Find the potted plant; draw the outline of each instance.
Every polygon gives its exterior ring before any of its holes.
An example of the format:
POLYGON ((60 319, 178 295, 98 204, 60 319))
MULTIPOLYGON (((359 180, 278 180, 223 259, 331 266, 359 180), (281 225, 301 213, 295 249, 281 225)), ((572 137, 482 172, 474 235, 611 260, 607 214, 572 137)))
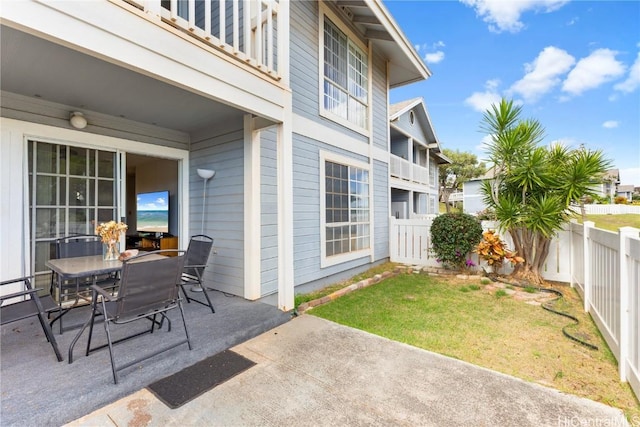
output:
POLYGON ((489 229, 489 230, 483 232, 482 239, 478 244, 474 250, 478 255, 480 259, 486 261, 488 267, 486 270, 489 272, 498 271, 506 259, 513 264, 524 262, 524 258, 517 256, 517 253, 508 249, 506 244, 494 230, 489 229))

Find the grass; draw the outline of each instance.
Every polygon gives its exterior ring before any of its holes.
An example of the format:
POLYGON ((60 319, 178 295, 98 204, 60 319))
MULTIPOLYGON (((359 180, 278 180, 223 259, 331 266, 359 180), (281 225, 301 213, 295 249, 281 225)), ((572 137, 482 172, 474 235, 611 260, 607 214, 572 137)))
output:
POLYGON ((294 306, 297 307, 303 303, 326 296, 351 284, 356 283, 362 280, 387 271, 392 271, 396 267, 394 263, 387 262, 374 267, 364 272, 349 279, 326 287, 316 291, 305 294, 296 294, 294 298, 294 306))
MULTIPOLYGON (((614 215, 587 215, 587 220, 595 222, 595 227, 611 231, 618 232, 618 229, 625 226, 640 228, 640 215, 636 214, 618 214, 614 215)), ((579 223, 582 223, 582 217, 578 216, 579 223)))
POLYGON ((414 274, 402 274, 370 287, 353 292, 309 312, 314 315, 398 341, 455 358, 610 405, 622 409, 631 420, 640 418, 640 407, 629 386, 619 382, 615 359, 587 314, 582 312, 580 299, 571 288, 560 286, 565 296, 557 307, 578 317, 582 323, 571 331, 599 347, 598 351, 590 350, 564 337, 560 329, 568 323, 567 319, 506 296, 504 290, 490 292, 481 285, 475 293, 471 286, 478 286, 475 280, 446 279, 414 274))

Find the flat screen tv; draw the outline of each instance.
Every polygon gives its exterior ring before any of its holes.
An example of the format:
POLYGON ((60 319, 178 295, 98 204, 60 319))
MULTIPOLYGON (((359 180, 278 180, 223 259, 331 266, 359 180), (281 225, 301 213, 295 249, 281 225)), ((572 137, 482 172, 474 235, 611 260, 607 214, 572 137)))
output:
POLYGON ((137 231, 145 233, 168 233, 169 225, 169 191, 158 191, 154 192, 142 193, 137 194, 137 231))

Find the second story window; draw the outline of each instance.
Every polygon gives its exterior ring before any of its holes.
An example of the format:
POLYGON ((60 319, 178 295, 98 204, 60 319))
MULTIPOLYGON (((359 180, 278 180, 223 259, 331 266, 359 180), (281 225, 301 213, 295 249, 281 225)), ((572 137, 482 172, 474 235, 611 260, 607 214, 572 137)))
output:
POLYGON ((346 120, 359 128, 367 129, 368 105, 368 55, 356 45, 325 16, 324 25, 324 65, 323 88, 323 107, 325 111, 346 120))

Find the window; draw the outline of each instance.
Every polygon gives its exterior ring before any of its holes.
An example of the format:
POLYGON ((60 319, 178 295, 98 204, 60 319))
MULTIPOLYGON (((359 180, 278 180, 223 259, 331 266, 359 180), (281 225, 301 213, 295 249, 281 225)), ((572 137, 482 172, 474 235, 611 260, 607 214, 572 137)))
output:
MULTIPOLYGON (((330 160, 324 160, 324 215, 325 219, 324 226, 324 254, 326 259, 370 249, 370 209, 369 186, 369 171, 363 167, 359 167, 330 160)), ((346 261, 344 257, 335 258, 335 263, 346 261)))
POLYGON ((368 106, 368 56, 357 46, 325 16, 324 25, 324 66, 323 89, 323 106, 324 110, 361 128, 367 128, 368 106))
POLYGON ((434 160, 430 159, 429 164, 430 185, 433 187, 437 185, 438 179, 438 173, 439 175, 438 167, 437 163, 434 160))

